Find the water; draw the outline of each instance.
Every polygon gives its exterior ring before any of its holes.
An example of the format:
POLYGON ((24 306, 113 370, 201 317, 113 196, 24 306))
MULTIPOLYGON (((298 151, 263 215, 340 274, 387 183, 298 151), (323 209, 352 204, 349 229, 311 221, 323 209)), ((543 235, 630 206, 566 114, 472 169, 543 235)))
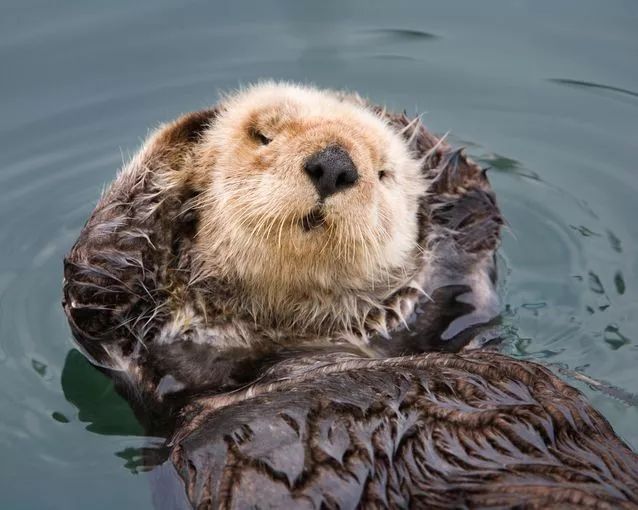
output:
POLYGON ((638 138, 638 5, 632 0, 513 1, 369 2, 364 0, 309 2, 236 1, 233 6, 200 2, 59 2, 5 0, 0 8, 0 218, 0 504, 1 508, 151 508, 147 476, 138 470, 139 448, 147 444, 125 403, 114 394, 109 383, 74 351, 60 305, 62 257, 72 244, 102 188, 150 128, 181 113, 215 102, 217 91, 265 77, 311 81, 323 86, 355 89, 392 108, 424 113, 425 124, 437 132, 451 131, 452 139, 492 166, 491 178, 510 226, 501 251, 501 289, 509 353, 546 362, 583 390, 624 439, 638 449, 638 376, 638 286, 637 160, 638 138), (579 374, 604 382, 604 386, 583 383, 579 374))

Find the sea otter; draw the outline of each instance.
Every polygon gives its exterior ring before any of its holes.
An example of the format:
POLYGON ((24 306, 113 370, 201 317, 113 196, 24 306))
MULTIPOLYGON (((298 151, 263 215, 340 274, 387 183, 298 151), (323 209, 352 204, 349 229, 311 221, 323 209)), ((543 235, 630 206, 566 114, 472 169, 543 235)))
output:
MULTIPOLYGON (((214 108, 189 114, 156 130, 104 194, 65 261, 64 305, 74 336, 88 357, 115 381, 150 432, 170 436, 171 460, 185 484, 189 503, 201 507, 242 507, 258 494, 257 505, 378 506, 429 502, 434 506, 462 503, 506 505, 513 501, 493 488, 514 481, 526 489, 530 502, 635 502, 636 457, 579 395, 546 372, 496 354, 452 355, 477 337, 477 328, 490 324, 497 315, 494 255, 503 221, 484 170, 407 115, 391 113, 351 94, 269 81, 225 97, 214 108), (454 460, 454 476, 482 482, 459 486, 437 457, 416 452, 463 447, 468 460, 454 460), (489 476, 485 462, 506 462, 534 465, 515 479, 489 476), (318 414, 344 420, 343 430, 304 428, 318 414), (243 445, 257 445, 261 454, 245 465, 238 461, 243 445), (602 441, 575 448, 571 442, 595 433, 602 441), (294 458, 278 456, 296 441, 304 453, 294 458), (355 469, 345 460, 365 456, 369 468, 355 469), (613 473, 625 467, 629 477, 613 483, 613 473), (457 499, 427 497, 435 488, 457 499), (474 411, 470 429, 458 425, 474 411), (577 459, 582 475, 575 475, 570 455, 577 459), (397 471, 397 455, 407 463, 403 473, 397 471), (493 494, 492 499, 471 499, 473 493, 493 494), (414 440, 403 450, 404 433, 414 440), (291 429, 277 428, 281 418, 291 429), (260 427, 273 432, 262 437, 260 427), (417 355, 434 350, 447 353, 417 355)), ((520 473, 514 465, 502 473, 520 473)))

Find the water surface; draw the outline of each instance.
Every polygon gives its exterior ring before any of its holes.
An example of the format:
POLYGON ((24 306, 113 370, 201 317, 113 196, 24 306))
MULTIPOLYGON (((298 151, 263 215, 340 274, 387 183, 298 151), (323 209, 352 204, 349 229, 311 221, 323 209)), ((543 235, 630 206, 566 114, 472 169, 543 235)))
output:
POLYGON ((440 133, 450 131, 452 139, 492 168, 491 177, 509 224, 501 252, 501 293, 509 353, 547 363, 586 393, 624 439, 638 448, 638 309, 637 204, 638 96, 638 4, 630 0, 552 2, 548 0, 370 2, 363 0, 309 2, 287 1, 204 2, 116 1, 99 3, 64 0, 57 2, 5 0, 0 8, 0 219, 0 507, 13 509, 152 508, 147 475, 139 470, 139 448, 148 444, 125 403, 114 394, 110 384, 75 352, 60 305, 63 254, 69 249, 104 185, 152 127, 183 112, 212 104, 220 91, 264 77, 308 81, 323 86, 354 89, 389 107, 423 114, 426 125, 440 133))

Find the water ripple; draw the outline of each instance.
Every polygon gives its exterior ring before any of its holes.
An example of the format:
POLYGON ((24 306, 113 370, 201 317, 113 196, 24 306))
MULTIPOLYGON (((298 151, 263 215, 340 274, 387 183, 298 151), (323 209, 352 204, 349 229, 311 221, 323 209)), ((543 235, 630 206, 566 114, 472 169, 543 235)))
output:
POLYGON ((558 78, 551 78, 547 80, 550 82, 572 87, 586 89, 592 89, 616 93, 632 97, 638 98, 638 92, 633 91, 623 88, 614 86, 579 80, 558 78))

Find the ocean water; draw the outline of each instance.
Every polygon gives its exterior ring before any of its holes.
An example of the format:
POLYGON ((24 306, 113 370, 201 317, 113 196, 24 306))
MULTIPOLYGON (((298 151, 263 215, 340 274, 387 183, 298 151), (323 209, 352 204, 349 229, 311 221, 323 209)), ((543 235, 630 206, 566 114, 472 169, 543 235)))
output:
POLYGON ((152 508, 147 474, 140 469, 140 449, 148 444, 127 405, 113 391, 109 381, 92 368, 74 348, 61 307, 62 258, 72 244, 105 185, 152 127, 181 113, 215 103, 218 92, 263 78, 287 79, 355 90, 390 108, 423 114, 425 125, 439 133, 449 132, 452 140, 491 168, 491 178, 508 223, 499 257, 506 350, 513 355, 546 363, 566 380, 582 389, 628 443, 638 449, 638 158, 638 3, 628 0, 398 1, 258 1, 220 2, 115 1, 107 2, 5 0, 0 7, 0 444, 0 507, 9 509, 152 508))

